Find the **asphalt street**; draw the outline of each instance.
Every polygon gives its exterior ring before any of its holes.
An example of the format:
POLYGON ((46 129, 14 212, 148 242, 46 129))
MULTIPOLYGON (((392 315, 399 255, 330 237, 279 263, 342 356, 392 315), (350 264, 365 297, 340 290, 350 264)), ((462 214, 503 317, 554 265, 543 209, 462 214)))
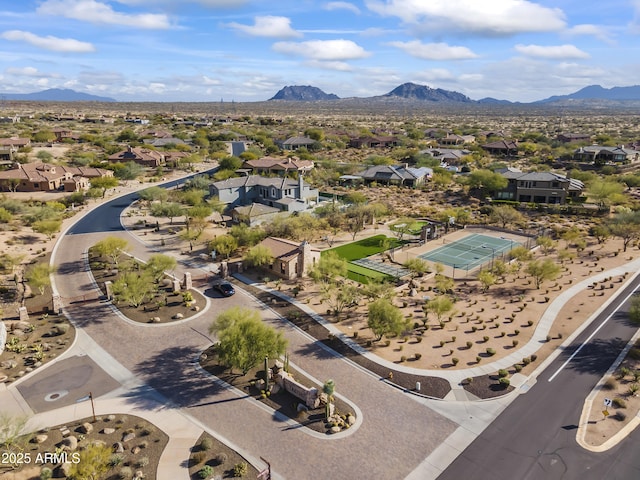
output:
MULTIPOLYGON (((461 478, 507 480, 517 479, 528 480, 572 480, 631 479, 640 478, 640 444, 633 441, 639 437, 637 432, 613 449, 602 453, 588 452, 576 443, 576 434, 584 400, 611 365, 638 328, 628 321, 628 301, 620 305, 618 301, 613 303, 584 331, 575 340, 537 379, 536 384, 510 404, 498 418, 439 476, 438 480, 457 480, 461 478), (566 362, 587 339, 593 336, 565 366, 566 362)), ((619 297, 620 302, 637 288, 640 282, 638 277, 619 297)))

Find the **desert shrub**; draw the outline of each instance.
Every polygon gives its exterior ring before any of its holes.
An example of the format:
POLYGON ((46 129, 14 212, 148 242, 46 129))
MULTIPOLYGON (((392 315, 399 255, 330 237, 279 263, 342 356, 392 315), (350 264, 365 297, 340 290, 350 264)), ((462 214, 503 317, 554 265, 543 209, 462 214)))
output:
POLYGON ((120 454, 112 454, 109 460, 109 464, 111 467, 115 467, 121 464, 124 460, 124 456, 120 454))
POLYGON ((536 354, 532 354, 530 357, 531 362, 535 362, 537 360, 537 356, 536 354))
POLYGON ((475 361, 476 359, 476 363, 480 363, 482 359, 480 356, 476 356, 475 361))
POLYGON ((467 341, 466 344, 467 349, 471 349, 473 345, 474 344, 470 341, 467 341))
POLYGON ((527 323, 528 326, 532 326, 534 324, 533 320, 528 320, 527 323))
POLYGON ((503 386, 503 387, 507 387, 510 385, 510 381, 508 378, 504 377, 499 379, 499 384, 503 386))
POLYGON ((206 460, 207 456, 206 452, 200 451, 192 454, 192 459, 195 464, 200 464, 206 460))
POLYGON ((630 385, 628 391, 630 395, 635 396, 638 391, 640 388, 640 386, 636 383, 634 383, 630 385))
POLYGON ((49 468, 47 467, 43 467, 40 472, 39 480, 47 480, 51 479, 53 475, 53 471, 49 468))
POLYGON ((640 348, 636 347, 632 348, 631 348, 628 353, 629 358, 636 360, 640 360, 640 348))
POLYGON ((133 475, 133 471, 131 467, 125 466, 120 469, 120 470, 118 474, 118 478, 122 480, 128 480, 132 479, 133 475))
POLYGON ((483 340, 485 343, 489 341, 489 337, 487 336, 483 336, 483 340))
POLYGON ((523 366, 519 364, 515 364, 514 367, 516 373, 521 372, 523 368, 523 366))
POLYGON ((617 397, 612 400, 612 405, 616 408, 621 408, 623 409, 627 407, 626 402, 624 399, 617 397))
POLYGON ((623 421, 626 420, 627 415, 624 412, 618 411, 614 416, 615 419, 619 421, 623 421))
POLYGON ((415 353, 414 356, 415 360, 420 360, 420 359, 422 355, 421 353, 415 353))
POLYGON ((400 362, 402 363, 406 362, 407 358, 404 354, 402 357, 401 355, 400 362))
POLYGON ((459 359, 455 357, 454 356, 451 360, 453 365, 455 366, 456 365, 459 363, 459 359))
POLYGON ((220 453, 215 456, 215 460, 216 464, 220 466, 227 462, 228 458, 228 456, 224 453, 220 453))
POLYGON ((531 363, 531 359, 528 357, 526 357, 522 359, 522 362, 525 366, 530 364, 531 363))
POLYGON ((504 369, 500 369, 498 372, 499 377, 502 378, 507 377, 508 375, 508 370, 504 369))
POLYGON ((512 339, 512 345, 514 348, 517 347, 518 343, 519 345, 519 341, 514 339, 513 341, 512 339))
POLYGON ((614 378, 611 377, 607 379, 602 388, 608 390, 612 390, 616 388, 617 382, 614 378))
POLYGON ((620 381, 621 380, 625 378, 630 372, 630 370, 626 367, 621 367, 617 373, 617 376, 620 381))
POLYGON ((418 337, 417 336, 415 340, 416 342, 417 343, 421 343, 423 339, 423 338, 419 336, 418 337))
POLYGON ((490 347, 486 349, 486 353, 491 356, 495 355, 496 351, 492 348, 490 347))
POLYGON ((136 461, 136 466, 139 468, 143 468, 149 465, 149 458, 145 456, 140 458, 136 461))
POLYGON ((243 477, 247 474, 248 470, 248 466, 246 462, 242 462, 234 465, 233 469, 233 473, 234 477, 238 478, 243 477))
POLYGON ((203 468, 198 471, 198 475, 200 479, 205 479, 213 475, 214 471, 213 469, 214 468, 209 465, 205 465, 203 468))
POLYGON ((210 450, 212 448, 213 444, 213 442, 211 438, 205 437, 205 439, 204 437, 200 443, 200 446, 201 450, 206 451, 210 450))

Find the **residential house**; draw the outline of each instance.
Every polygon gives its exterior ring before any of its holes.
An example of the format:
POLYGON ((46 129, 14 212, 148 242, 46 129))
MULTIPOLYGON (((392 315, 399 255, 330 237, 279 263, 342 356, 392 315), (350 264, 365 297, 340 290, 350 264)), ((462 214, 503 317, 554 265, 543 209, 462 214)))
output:
POLYGON ((73 167, 36 162, 24 164, 15 163, 11 169, 0 172, 0 190, 17 192, 60 191, 74 192, 89 189, 90 178, 114 176, 112 171, 93 167, 73 167))
POLYGON ((640 151, 625 147, 624 145, 614 147, 610 147, 597 145, 592 145, 590 146, 580 147, 574 151, 573 158, 575 160, 585 162, 590 162, 602 164, 607 163, 632 163, 640 160, 640 151))
POLYGON ((108 160, 113 163, 118 162, 124 163, 133 162, 146 167, 156 167, 164 163, 166 159, 164 153, 139 147, 128 147, 127 149, 114 154, 108 157, 108 160))
POLYGON ((440 145, 458 145, 471 144, 475 142, 475 136, 471 135, 458 135, 453 133, 449 133, 444 137, 439 139, 438 141, 440 145))
POLYGON ((426 167, 415 168, 406 166, 379 165, 370 167, 364 171, 359 173, 357 176, 362 178, 366 184, 370 184, 374 182, 378 184, 391 185, 396 185, 412 187, 418 187, 424 184, 433 174, 433 170, 426 167))
POLYGON ((17 149, 27 147, 31 144, 31 140, 28 138, 12 137, 10 138, 0 138, 0 147, 13 147, 17 149))
POLYGON ((318 142, 308 137, 302 137, 298 136, 296 137, 291 137, 283 141, 276 141, 276 145, 280 148, 284 150, 296 150, 303 147, 308 149, 318 142))
POLYGON ((280 176, 286 176, 294 172, 298 174, 305 174, 314 168, 314 162, 310 160, 302 160, 296 157, 284 158, 265 157, 258 159, 245 161, 242 166, 243 169, 247 169, 256 174, 276 174, 280 176))
POLYGON ((308 209, 311 205, 315 205, 318 201, 319 192, 304 181, 302 175, 296 180, 285 178, 269 178, 256 175, 251 175, 219 181, 212 183, 209 188, 210 194, 218 197, 220 201, 232 209, 239 206, 247 206, 256 203, 276 208, 284 212, 300 212, 308 209))
POLYGON ((74 135, 72 131, 68 129, 64 128, 57 128, 52 130, 55 136, 56 137, 55 142, 59 143, 64 141, 67 140, 73 141, 77 140, 78 137, 74 135))
POLYGON ((15 155, 18 151, 16 147, 10 146, 5 146, 7 147, 0 146, 0 162, 2 162, 6 164, 8 162, 9 164, 13 163, 15 155))
POLYGON ((272 253, 273 261, 268 270, 279 277, 290 280, 306 276, 320 259, 320 251, 311 247, 309 243, 305 241, 299 243, 284 239, 273 237, 268 237, 258 244, 265 247, 272 253))
POLYGON ((548 204, 565 204, 567 200, 577 198, 581 196, 585 186, 582 182, 576 179, 568 178, 562 175, 551 172, 523 172, 515 168, 507 168, 496 171, 508 179, 508 184, 506 188, 496 194, 495 198, 499 200, 507 200, 548 204))
POLYGON ((508 157, 517 156, 518 152, 518 145, 517 141, 511 140, 498 140, 500 141, 491 142, 481 146, 490 154, 508 157))
POLYGON ((398 146, 398 138, 393 136, 367 136, 363 137, 353 138, 349 140, 349 146, 355 148, 380 148, 398 146))
POLYGON ((429 155, 440 162, 442 166, 460 166, 466 163, 468 159, 466 158, 473 154, 471 151, 463 149, 435 148, 431 148, 418 152, 421 154, 425 154, 429 155))
POLYGON ((587 134, 575 133, 562 133, 557 135, 556 139, 562 143, 570 143, 587 142, 591 142, 591 135, 587 134))
POLYGON ((272 221, 276 215, 280 214, 282 210, 278 208, 258 203, 251 203, 250 205, 242 206, 238 206, 232 209, 230 213, 233 223, 244 223, 251 227, 272 221))

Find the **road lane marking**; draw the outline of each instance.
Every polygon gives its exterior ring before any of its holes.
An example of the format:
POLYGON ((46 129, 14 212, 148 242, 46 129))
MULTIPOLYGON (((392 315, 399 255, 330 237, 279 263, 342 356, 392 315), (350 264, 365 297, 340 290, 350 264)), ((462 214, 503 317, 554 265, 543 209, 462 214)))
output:
POLYGON ((592 339, 605 324, 611 319, 613 315, 617 313, 619 308, 633 296, 636 292, 635 288, 634 290, 621 301, 612 312, 576 350, 548 380, 550 383, 573 359, 582 349, 585 345, 591 341, 592 339))

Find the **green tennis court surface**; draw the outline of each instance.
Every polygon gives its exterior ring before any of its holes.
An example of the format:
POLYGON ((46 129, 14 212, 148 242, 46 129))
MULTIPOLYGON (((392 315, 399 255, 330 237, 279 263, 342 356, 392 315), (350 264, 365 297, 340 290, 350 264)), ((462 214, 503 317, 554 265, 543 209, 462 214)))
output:
POLYGON ((500 237, 494 237, 486 235, 474 233, 459 240, 447 243, 433 251, 422 254, 419 257, 430 262, 439 263, 460 269, 469 270, 488 263, 497 258, 501 258, 503 254, 521 244, 511 239, 500 237))

